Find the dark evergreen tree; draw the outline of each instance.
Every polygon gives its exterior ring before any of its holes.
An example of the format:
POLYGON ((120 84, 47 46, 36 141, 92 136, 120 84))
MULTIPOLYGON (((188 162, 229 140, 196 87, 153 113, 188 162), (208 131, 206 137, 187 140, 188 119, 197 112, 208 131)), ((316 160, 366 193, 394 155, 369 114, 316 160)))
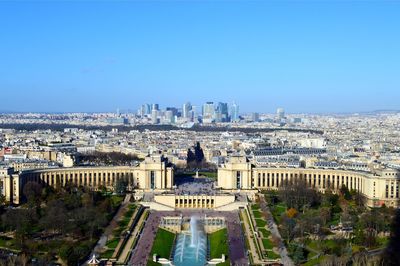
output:
POLYGON ((195 161, 196 159, 195 155, 190 148, 189 148, 187 152, 187 163, 188 165, 195 161))
POLYGON ((397 212, 392 224, 391 232, 391 236, 388 244, 382 258, 382 265, 386 265, 391 266, 400 265, 400 214, 400 210, 397 210, 397 212))
POLYGON ((203 162, 204 158, 204 154, 199 142, 197 142, 195 148, 195 154, 196 162, 199 163, 203 162))

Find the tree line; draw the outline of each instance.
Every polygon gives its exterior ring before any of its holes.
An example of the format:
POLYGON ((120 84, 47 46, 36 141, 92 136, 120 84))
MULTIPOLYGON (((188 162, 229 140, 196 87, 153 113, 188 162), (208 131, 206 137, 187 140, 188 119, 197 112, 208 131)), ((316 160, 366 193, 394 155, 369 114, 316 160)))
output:
POLYGON ((82 165, 100 165, 104 166, 123 165, 130 165, 134 162, 136 161, 140 161, 143 159, 139 159, 136 155, 132 154, 128 154, 117 152, 102 152, 96 151, 92 153, 84 153, 86 154, 81 153, 77 155, 78 163, 82 165))
POLYGON ((76 187, 70 184, 62 188, 56 189, 33 182, 28 182, 22 190, 27 203, 18 208, 2 209, 0 228, 2 232, 12 232, 15 238, 11 239, 14 248, 20 251, 18 259, 24 258, 30 260, 35 257, 38 265, 48 265, 60 258, 68 265, 75 265, 80 264, 87 258, 102 232, 105 226, 110 222, 123 197, 110 196, 100 192, 81 187, 76 187))
POLYGON ((222 126, 208 126, 196 125, 190 128, 183 128, 171 125, 138 125, 134 126, 122 125, 106 125, 102 126, 96 125, 85 125, 63 124, 37 123, 15 124, 17 123, 4 123, 0 124, 0 128, 9 129, 32 131, 37 130, 45 130, 62 131, 66 128, 77 128, 87 130, 99 130, 110 131, 115 128, 122 132, 128 132, 132 130, 137 130, 141 132, 146 130, 155 131, 164 131, 179 130, 201 132, 235 132, 252 133, 267 132, 282 131, 297 132, 317 134, 322 135, 324 131, 320 130, 309 129, 293 128, 271 128, 267 127, 259 128, 254 128, 222 126))
POLYGON ((325 256, 326 260, 323 265, 345 265, 351 261, 364 259, 367 253, 363 253, 370 249, 384 248, 380 242, 383 235, 390 233, 391 237, 383 257, 384 265, 400 265, 398 264, 390 264, 390 261, 396 259, 397 263, 400 262, 398 253, 400 246, 400 226, 400 212, 385 206, 378 208, 366 208, 366 198, 358 191, 350 190, 344 185, 336 192, 328 190, 323 194, 308 186, 304 180, 296 180, 283 184, 278 191, 264 192, 273 215, 279 226, 280 233, 288 245, 289 251, 295 263, 305 262, 307 251, 304 247, 310 239, 315 239, 319 249, 325 256), (336 238, 331 244, 324 240, 331 234, 330 227, 339 223, 349 230, 350 238, 336 238), (360 252, 356 254, 351 253, 351 245, 360 246, 360 252), (285 212, 279 211, 279 206, 285 206, 285 212))

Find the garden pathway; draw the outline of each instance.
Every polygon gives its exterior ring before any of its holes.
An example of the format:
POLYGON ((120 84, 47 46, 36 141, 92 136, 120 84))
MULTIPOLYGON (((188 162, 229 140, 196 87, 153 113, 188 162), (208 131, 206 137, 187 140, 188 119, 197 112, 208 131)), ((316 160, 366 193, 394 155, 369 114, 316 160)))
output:
POLYGON ((260 194, 260 206, 262 210, 263 211, 268 213, 268 215, 269 219, 267 220, 269 228, 272 234, 273 235, 279 239, 280 239, 280 241, 278 249, 283 265, 288 266, 294 266, 293 262, 289 256, 286 248, 283 242, 277 226, 275 222, 267 204, 265 200, 264 195, 260 194))

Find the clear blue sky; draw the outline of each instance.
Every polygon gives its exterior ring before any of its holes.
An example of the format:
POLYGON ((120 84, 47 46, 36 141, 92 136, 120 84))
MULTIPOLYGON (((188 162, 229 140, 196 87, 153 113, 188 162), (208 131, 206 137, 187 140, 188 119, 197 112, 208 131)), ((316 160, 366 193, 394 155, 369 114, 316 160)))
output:
POLYGON ((242 111, 274 112, 277 107, 283 107, 289 112, 347 112, 383 109, 400 109, 400 2, 294 1, 289 2, 239 1, 174 1, 143 2, 107 1, 0 1, 0 110, 23 111, 114 111, 118 107, 122 109, 135 109, 144 102, 158 102, 163 107, 174 105, 179 106, 187 100, 199 105, 207 100, 228 102, 237 101, 242 111))

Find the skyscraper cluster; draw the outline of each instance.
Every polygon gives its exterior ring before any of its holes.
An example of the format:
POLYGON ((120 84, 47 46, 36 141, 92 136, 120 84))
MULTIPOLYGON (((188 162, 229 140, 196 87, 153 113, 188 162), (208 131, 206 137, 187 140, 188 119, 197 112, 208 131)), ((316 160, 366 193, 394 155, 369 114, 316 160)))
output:
POLYGON ((206 102, 203 106, 203 111, 202 118, 204 123, 219 122, 236 122, 240 120, 239 115, 239 107, 237 104, 233 103, 229 108, 228 104, 223 102, 219 102, 215 105, 214 102, 206 102))
POLYGON ((236 122, 240 121, 239 110, 239 106, 235 103, 228 105, 228 103, 221 102, 215 103, 210 101, 203 104, 202 106, 201 113, 197 113, 197 106, 193 105, 189 102, 183 103, 182 108, 168 107, 161 111, 158 104, 144 104, 138 109, 137 115, 143 118, 150 118, 153 124, 173 124, 179 122, 196 122, 211 123, 215 122, 219 123, 224 122, 236 122))

